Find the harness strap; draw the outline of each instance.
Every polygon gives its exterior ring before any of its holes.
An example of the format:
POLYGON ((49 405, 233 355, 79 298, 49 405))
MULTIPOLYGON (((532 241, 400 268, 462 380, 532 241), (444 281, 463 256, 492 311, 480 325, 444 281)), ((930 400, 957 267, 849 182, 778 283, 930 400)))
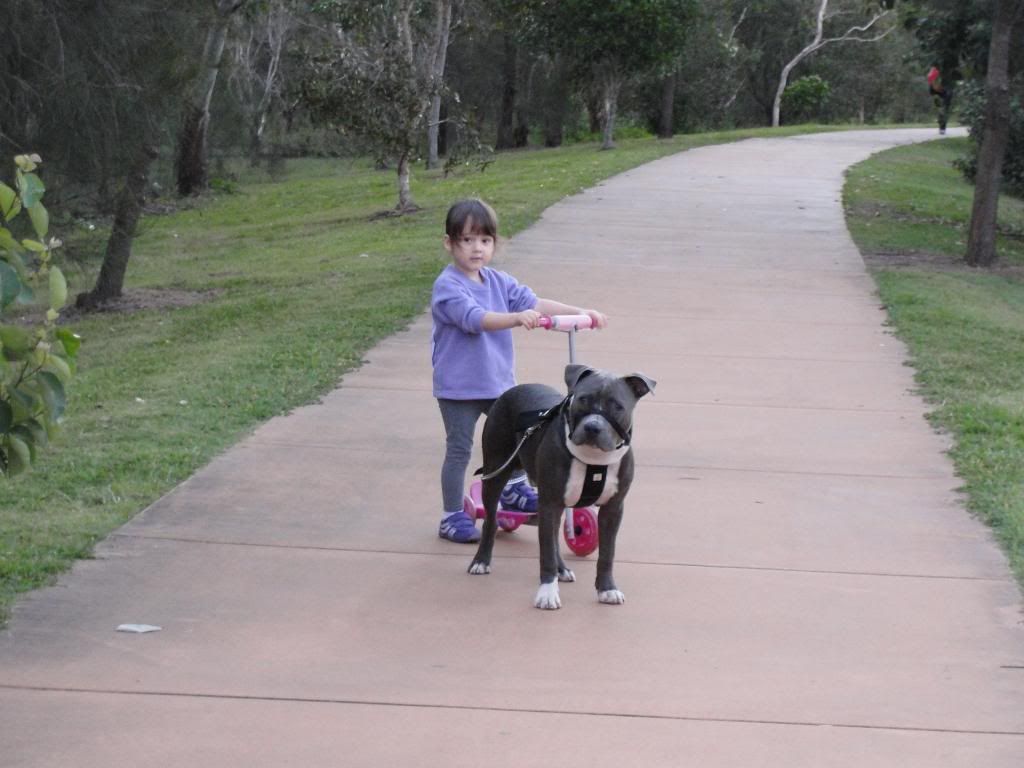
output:
POLYGON ((586 507, 595 504, 603 495, 609 467, 602 465, 588 465, 584 471, 584 481, 580 496, 573 506, 578 507, 586 507))
POLYGON ((517 432, 524 432, 522 436, 511 455, 497 470, 482 475, 483 468, 476 470, 475 475, 481 475, 482 480, 492 479, 503 472, 515 459, 527 439, 548 422, 553 421, 562 407, 570 400, 568 396, 556 405, 546 410, 525 411, 520 413, 517 418, 517 432))

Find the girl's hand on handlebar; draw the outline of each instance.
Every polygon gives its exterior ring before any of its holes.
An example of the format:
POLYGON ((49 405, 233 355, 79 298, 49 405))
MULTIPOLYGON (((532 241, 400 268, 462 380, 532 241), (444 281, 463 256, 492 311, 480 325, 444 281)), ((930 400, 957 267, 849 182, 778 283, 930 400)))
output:
POLYGON ((608 322, 607 317, 602 313, 596 310, 590 309, 583 309, 582 313, 590 317, 592 322, 592 328, 597 329, 602 329, 606 327, 608 322))
POLYGON ((519 325, 527 330, 531 330, 537 327, 542 316, 537 310, 528 309, 515 314, 519 325))

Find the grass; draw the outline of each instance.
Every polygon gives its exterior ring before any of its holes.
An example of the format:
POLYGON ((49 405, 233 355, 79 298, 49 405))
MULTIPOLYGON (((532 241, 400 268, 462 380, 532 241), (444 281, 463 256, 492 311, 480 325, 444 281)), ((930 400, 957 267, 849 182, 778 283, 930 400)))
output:
MULTIPOLYGON (((445 210, 454 199, 477 195, 491 201, 501 217, 503 235, 511 235, 533 222, 546 207, 611 175, 665 155, 712 143, 825 130, 820 125, 681 136, 671 140, 641 139, 622 141, 614 152, 599 152, 594 144, 500 154, 484 173, 466 170, 445 179, 440 173, 415 172, 413 192, 422 210, 406 217, 373 217, 395 205, 395 174, 375 171, 362 161, 293 160, 283 181, 258 172, 242 171, 232 194, 219 194, 170 214, 144 218, 128 270, 127 290, 200 292, 205 301, 189 306, 80 317, 72 325, 84 338, 62 437, 29 474, 0 482, 0 624, 17 593, 46 584, 78 558, 88 558, 94 544, 267 419, 314 400, 331 389, 376 341, 402 328, 428 305, 431 282, 446 260, 440 244, 445 210)), ((91 288, 106 237, 103 229, 68 231, 52 230, 69 242, 66 269, 73 291, 91 288)))
POLYGON ((1024 236, 1024 201, 1003 196, 1000 207, 999 263, 991 270, 966 268, 962 263, 973 190, 951 166, 952 160, 966 151, 966 140, 945 140, 883 152, 850 170, 844 194, 849 228, 870 265, 896 333, 908 344, 921 392, 933 406, 931 422, 955 438, 951 456, 963 481, 969 509, 994 529, 1018 578, 1024 584, 1024 236))

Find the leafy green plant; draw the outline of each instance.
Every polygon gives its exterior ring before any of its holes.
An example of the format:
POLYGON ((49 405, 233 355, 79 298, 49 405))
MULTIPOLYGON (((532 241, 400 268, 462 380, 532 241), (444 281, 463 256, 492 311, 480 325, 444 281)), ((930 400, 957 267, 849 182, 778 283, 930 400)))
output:
POLYGON ((829 84, 818 75, 809 75, 798 79, 786 87, 783 96, 784 111, 791 122, 802 122, 818 116, 828 101, 831 91, 829 84))
POLYGON ((56 327, 59 312, 67 300, 67 284, 59 268, 52 263, 52 253, 62 243, 54 237, 47 240, 50 216, 41 201, 46 187, 34 172, 41 160, 37 155, 20 155, 15 158, 15 188, 0 182, 0 214, 4 223, 0 228, 0 474, 10 476, 25 470, 36 460, 37 450, 55 434, 66 405, 65 386, 73 376, 74 359, 80 344, 80 338, 69 329, 56 327), (3 316, 11 305, 35 303, 35 290, 44 284, 48 292, 48 308, 44 316, 33 324, 4 323, 3 316), (35 237, 16 238, 15 232, 25 227, 24 219, 15 221, 22 212, 26 214, 35 237))

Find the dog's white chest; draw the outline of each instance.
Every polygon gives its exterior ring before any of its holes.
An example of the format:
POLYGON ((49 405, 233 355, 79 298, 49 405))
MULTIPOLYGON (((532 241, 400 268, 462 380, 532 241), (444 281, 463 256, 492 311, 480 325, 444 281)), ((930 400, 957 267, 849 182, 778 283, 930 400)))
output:
POLYGON ((579 505, 580 499, 586 487, 599 487, 603 482, 603 488, 598 499, 590 504, 598 507, 604 504, 617 493, 618 487, 620 460, 608 465, 588 465, 578 459, 573 458, 563 497, 563 504, 567 507, 574 507, 579 505))

